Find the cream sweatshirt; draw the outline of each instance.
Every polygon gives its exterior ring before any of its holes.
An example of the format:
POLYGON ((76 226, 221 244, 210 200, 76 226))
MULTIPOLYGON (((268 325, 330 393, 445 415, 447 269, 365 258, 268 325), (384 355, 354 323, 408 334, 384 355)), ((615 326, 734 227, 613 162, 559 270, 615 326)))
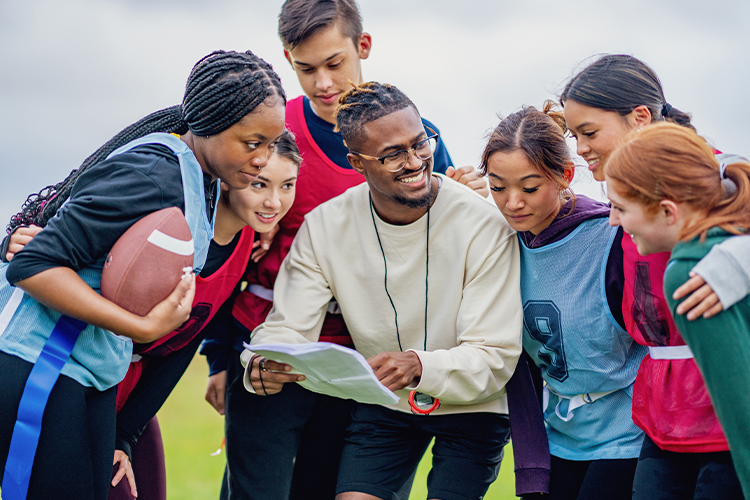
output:
MULTIPOLYGON (((366 359, 385 351, 399 351, 394 314, 384 286, 384 253, 387 264, 387 287, 398 315, 399 336, 403 350, 413 350, 419 357, 423 370, 418 386, 410 388, 440 399, 442 405, 434 414, 477 412, 508 413, 504 387, 514 371, 521 349, 522 317, 518 239, 496 207, 462 184, 443 178, 437 198, 430 211, 427 335, 425 351, 425 271, 427 214, 411 224, 399 226, 386 223, 374 214, 383 249, 381 253, 370 209, 367 182, 352 188, 343 194, 320 205, 307 215, 278 274, 274 290, 274 305, 265 322, 252 331, 251 344, 314 342, 318 339, 328 303, 334 296, 338 303, 356 348, 366 359)), ((392 409, 409 412, 408 389, 395 392, 402 398, 392 409)))

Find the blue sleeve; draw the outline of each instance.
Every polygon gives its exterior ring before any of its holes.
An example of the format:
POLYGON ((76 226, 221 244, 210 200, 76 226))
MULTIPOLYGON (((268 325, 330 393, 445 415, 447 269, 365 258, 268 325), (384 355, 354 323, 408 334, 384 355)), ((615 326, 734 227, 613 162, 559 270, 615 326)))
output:
MULTIPOLYGON (((434 157, 433 172, 441 173, 444 174, 449 166, 453 166, 453 162, 441 137, 438 142, 437 148, 433 156, 434 157)), ((436 133, 440 134, 439 129, 432 123, 424 118, 422 118, 423 124, 433 129, 436 133)))

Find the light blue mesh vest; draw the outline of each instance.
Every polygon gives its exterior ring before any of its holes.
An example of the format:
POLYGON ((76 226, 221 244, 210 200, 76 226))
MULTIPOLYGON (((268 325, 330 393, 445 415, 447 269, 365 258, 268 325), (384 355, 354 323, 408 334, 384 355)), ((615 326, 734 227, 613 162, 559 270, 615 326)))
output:
MULTIPOLYGON (((31 363, 35 362, 52 330, 61 315, 39 303, 19 289, 10 285, 5 277, 8 264, 3 263, 0 268, 0 351, 17 356, 31 363)), ((129 339, 89 325, 81 332, 70 356, 61 373, 86 386, 90 386, 103 391, 119 383, 124 377, 131 359, 132 343, 129 339)), ((194 265, 197 274, 204 265, 213 233, 213 222, 207 219, 202 170, 195 157, 184 142, 170 134, 154 133, 133 141, 112 153, 110 157, 120 154, 143 144, 160 144, 172 150, 179 159, 182 178, 185 204, 185 215, 195 244, 194 265)), ((104 256, 95 263, 79 271, 79 276, 98 293, 100 286, 101 272, 104 261, 104 256)))
POLYGON ((540 248, 530 249, 521 241, 521 287, 524 310, 523 346, 541 370, 546 386, 545 394, 546 406, 544 415, 547 426, 551 454, 564 459, 583 460, 632 458, 639 456, 643 434, 632 421, 632 387, 641 361, 647 350, 636 344, 617 323, 608 306, 605 287, 606 264, 618 228, 610 227, 606 217, 584 221, 564 239, 540 248))

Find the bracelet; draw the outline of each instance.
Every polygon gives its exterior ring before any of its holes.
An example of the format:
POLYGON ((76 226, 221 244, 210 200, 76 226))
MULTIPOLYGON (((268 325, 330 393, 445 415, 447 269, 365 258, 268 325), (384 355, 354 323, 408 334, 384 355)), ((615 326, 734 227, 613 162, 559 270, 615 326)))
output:
POLYGON ((264 363, 265 365, 266 358, 263 357, 259 362, 259 378, 262 388, 264 392, 264 395, 268 396, 268 393, 265 387, 262 374, 265 370, 264 363))
MULTIPOLYGON (((262 356, 258 354, 253 354, 253 355, 250 359, 248 364, 249 364, 252 373, 252 370, 253 364, 256 358, 260 358, 262 356)), ((263 384, 262 379, 260 367, 260 362, 259 365, 259 378, 261 382, 262 387, 265 393, 265 388, 263 384)))

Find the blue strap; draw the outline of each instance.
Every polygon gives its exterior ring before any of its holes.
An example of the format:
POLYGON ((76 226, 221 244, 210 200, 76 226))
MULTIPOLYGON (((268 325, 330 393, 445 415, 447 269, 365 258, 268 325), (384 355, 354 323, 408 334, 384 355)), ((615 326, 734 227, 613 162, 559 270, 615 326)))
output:
POLYGON ((86 323, 64 315, 59 319, 32 369, 26 382, 19 406, 16 423, 14 427, 6 463, 2 485, 2 500, 26 500, 31 472, 40 435, 43 415, 50 394, 59 376, 62 369, 69 357, 81 331, 86 327, 86 323))

